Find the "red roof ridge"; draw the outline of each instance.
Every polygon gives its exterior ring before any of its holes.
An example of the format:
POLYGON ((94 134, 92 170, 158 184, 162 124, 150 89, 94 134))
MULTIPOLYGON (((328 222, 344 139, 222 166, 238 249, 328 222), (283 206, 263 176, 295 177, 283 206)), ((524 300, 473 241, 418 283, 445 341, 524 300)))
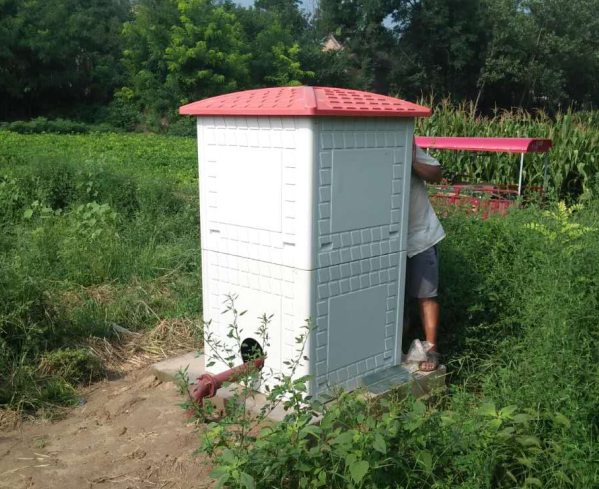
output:
POLYGON ((305 85, 304 90, 306 97, 306 108, 309 110, 313 110, 315 114, 317 108, 317 102, 315 92, 313 87, 306 86, 305 85))

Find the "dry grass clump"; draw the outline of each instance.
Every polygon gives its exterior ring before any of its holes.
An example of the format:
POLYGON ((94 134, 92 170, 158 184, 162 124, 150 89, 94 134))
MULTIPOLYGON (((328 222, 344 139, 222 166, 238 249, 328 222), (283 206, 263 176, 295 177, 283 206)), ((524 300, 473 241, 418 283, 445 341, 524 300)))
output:
POLYGON ((7 431, 17 428, 19 424, 22 420, 22 416, 17 409, 0 409, 0 432, 7 431))
MULTIPOLYGON (((121 376, 160 360, 196 349, 201 347, 200 323, 189 319, 175 318, 177 319, 161 319, 155 327, 143 332, 134 332, 110 322, 115 334, 112 339, 91 337, 67 350, 59 350, 48 357, 42 357, 36 371, 38 376, 47 377, 52 374, 72 378, 79 385, 87 384, 102 377, 108 378, 121 376), (88 374, 92 363, 94 375, 86 379, 81 375, 75 375, 79 370, 88 374), (73 354, 78 358, 72 359, 73 354)), ((23 421, 34 419, 20 403, 15 404, 0 410, 0 432, 15 430, 23 421)), ((49 418, 56 419, 66 414, 68 409, 43 404, 37 411, 36 417, 45 417, 46 410, 49 418)))
POLYGON ((118 341, 109 341, 105 338, 90 338, 86 343, 92 354, 100 360, 107 371, 120 374, 128 372, 145 366, 151 363, 198 348, 202 345, 199 339, 200 324, 188 319, 177 318, 179 319, 163 319, 152 329, 145 332, 132 332, 113 324, 118 337, 118 341))

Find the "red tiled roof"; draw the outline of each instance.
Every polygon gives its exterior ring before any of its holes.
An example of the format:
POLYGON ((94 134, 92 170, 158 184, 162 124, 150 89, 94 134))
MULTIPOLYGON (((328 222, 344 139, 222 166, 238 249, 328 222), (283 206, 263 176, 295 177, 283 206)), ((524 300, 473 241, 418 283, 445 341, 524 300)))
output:
POLYGON ((209 98, 180 107, 180 113, 188 115, 234 115, 267 116, 271 115, 286 116, 352 116, 375 117, 428 117, 431 113, 430 109, 399 99, 367 92, 336 88, 300 86, 302 87, 282 87, 243 91, 209 98))

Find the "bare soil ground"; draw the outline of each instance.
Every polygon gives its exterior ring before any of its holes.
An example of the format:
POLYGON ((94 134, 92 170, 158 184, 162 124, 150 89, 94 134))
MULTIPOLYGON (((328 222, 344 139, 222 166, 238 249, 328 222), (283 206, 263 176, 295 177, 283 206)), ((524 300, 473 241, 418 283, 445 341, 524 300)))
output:
POLYGON ((23 424, 16 430, 0 434, 0 489, 132 489, 143 488, 174 489, 201 488, 210 486, 209 468, 202 463, 202 458, 191 455, 198 446, 198 439, 193 426, 186 423, 183 409, 177 406, 181 399, 177 386, 172 383, 162 383, 149 373, 149 369, 145 367, 128 373, 121 379, 96 384, 84 393, 85 403, 69 412, 64 419, 54 422, 32 422, 23 424))

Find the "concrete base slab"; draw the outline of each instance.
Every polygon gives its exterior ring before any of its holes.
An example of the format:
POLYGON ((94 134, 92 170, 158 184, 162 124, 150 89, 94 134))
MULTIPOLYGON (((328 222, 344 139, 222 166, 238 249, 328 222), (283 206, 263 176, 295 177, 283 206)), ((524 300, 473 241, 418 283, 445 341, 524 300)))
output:
POLYGON ((198 376, 205 374, 205 359, 203 354, 199 356, 195 350, 186 354, 176 357, 170 358, 152 365, 150 369, 151 373, 164 382, 174 381, 176 376, 180 370, 185 370, 186 367, 190 385, 196 383, 198 376))
MULTIPOLYGON (((363 378, 360 386, 366 396, 373 399, 386 397, 390 395, 405 397, 411 394, 417 398, 427 396, 434 390, 445 387, 446 366, 442 365, 434 372, 413 372, 411 366, 401 364, 363 378)), ((191 352, 181 356, 165 360, 155 364, 151 368, 151 373, 164 382, 174 381, 178 372, 187 368, 190 384, 194 384, 199 376, 205 372, 205 356, 197 356, 197 352, 191 352)), ((235 383, 220 389, 215 397, 211 401, 218 411, 224 412, 228 404, 234 397, 235 383)), ((258 415, 267 403, 266 398, 263 394, 256 392, 246 402, 248 411, 254 415, 258 415)), ((286 413, 281 403, 267 416, 272 422, 281 421, 286 413)))
MULTIPOLYGON (((235 396, 235 389, 239 387, 235 384, 232 384, 227 387, 221 387, 215 397, 210 400, 217 410, 223 414, 226 412, 227 407, 234 398, 235 396)), ((259 416, 263 409, 267 404, 267 400, 265 396, 258 392, 254 392, 246 401, 246 408, 251 416, 259 416)), ((287 413, 283 407, 283 403, 281 402, 273 409, 268 413, 267 417, 270 421, 277 422, 282 421, 287 413)))
POLYGON ((412 371, 412 367, 402 364, 367 376, 362 379, 361 384, 365 391, 367 396, 374 398, 378 398, 385 397, 392 394, 402 397, 406 397, 410 394, 417 398, 423 397, 428 395, 434 390, 445 387, 446 366, 440 364, 437 370, 430 372, 412 371))

